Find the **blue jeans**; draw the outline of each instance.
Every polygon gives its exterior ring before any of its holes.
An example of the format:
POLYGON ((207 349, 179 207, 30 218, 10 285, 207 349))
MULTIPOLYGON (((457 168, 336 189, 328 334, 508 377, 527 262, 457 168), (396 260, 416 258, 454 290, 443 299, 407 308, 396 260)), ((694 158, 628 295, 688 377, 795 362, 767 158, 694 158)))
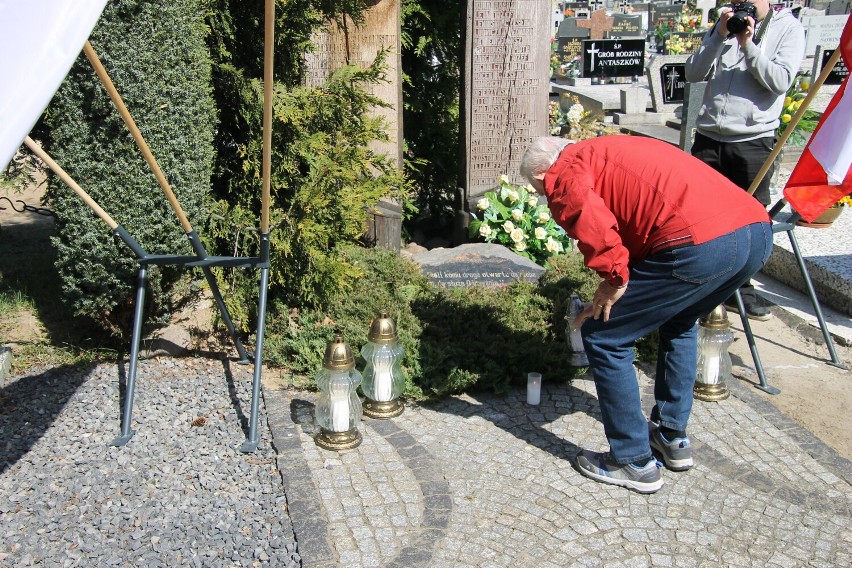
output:
POLYGON ((755 223, 704 243, 654 254, 631 267, 627 291, 612 308, 608 321, 587 319, 582 326, 583 341, 596 386, 605 433, 609 442, 611 456, 620 464, 646 461, 652 456, 648 436, 648 424, 641 407, 639 387, 633 365, 635 340, 658 329, 660 337, 654 391, 656 403, 652 413, 662 426, 685 432, 692 407, 697 360, 697 320, 717 307, 765 264, 772 249, 772 231, 769 223, 755 223))

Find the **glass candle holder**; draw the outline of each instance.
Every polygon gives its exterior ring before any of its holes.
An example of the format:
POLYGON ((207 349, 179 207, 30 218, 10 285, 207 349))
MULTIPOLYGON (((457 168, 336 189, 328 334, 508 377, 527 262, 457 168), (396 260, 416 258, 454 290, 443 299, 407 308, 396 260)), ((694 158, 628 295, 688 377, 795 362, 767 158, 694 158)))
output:
POLYGON ((527 404, 532 405, 539 405, 541 399, 542 373, 534 372, 529 372, 527 378, 527 404))
POLYGON ((363 439, 358 429, 362 410, 361 402, 356 390, 362 379, 360 372, 355 368, 354 357, 351 350, 339 333, 327 346, 322 368, 316 373, 316 381, 320 394, 315 409, 316 419, 321 431, 314 439, 318 446, 331 450, 351 449, 358 446, 363 439))
POLYGON ((730 393, 726 384, 731 375, 732 363, 728 349, 734 339, 727 316, 726 308, 721 305, 699 321, 696 379, 693 393, 695 398, 706 401, 718 401, 727 398, 730 393))
POLYGON ((365 397, 363 412, 366 416, 383 419, 397 416, 403 412, 404 408, 399 398, 405 388, 405 376, 401 365, 404 353, 399 344, 395 324, 386 311, 382 310, 379 315, 371 324, 367 344, 361 349, 361 354, 366 362, 361 389, 365 397))

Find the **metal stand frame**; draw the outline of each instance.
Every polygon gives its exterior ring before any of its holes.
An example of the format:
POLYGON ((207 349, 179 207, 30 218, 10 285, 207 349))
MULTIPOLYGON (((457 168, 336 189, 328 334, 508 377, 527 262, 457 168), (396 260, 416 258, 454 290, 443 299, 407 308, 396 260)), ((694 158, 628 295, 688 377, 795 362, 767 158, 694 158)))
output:
POLYGON ((122 240, 136 255, 139 266, 136 285, 136 294, 125 398, 122 414, 120 435, 110 442, 111 446, 124 446, 136 433, 131 428, 137 369, 141 341, 148 266, 181 266, 201 268, 210 287, 222 316, 239 354, 239 363, 248 364, 249 356, 238 337, 228 310, 225 305, 211 268, 215 266, 228 267, 261 267, 261 276, 257 340, 254 356, 255 363, 249 431, 247 438, 239 450, 245 453, 253 452, 258 446, 257 422, 259 405, 263 335, 265 319, 269 263, 269 233, 261 235, 261 257, 209 257, 197 234, 193 231, 187 234, 197 256, 165 255, 149 255, 141 246, 122 226, 118 225, 113 231, 114 235, 122 240))
MULTIPOLYGON (((795 235, 796 221, 800 218, 799 214, 794 212, 786 221, 776 223, 775 218, 785 205, 786 201, 782 199, 768 212, 773 222, 772 229, 774 233, 786 232, 790 241, 792 249, 805 284, 806 290, 811 302, 831 358, 828 364, 841 369, 847 369, 838 358, 836 351, 813 286, 810 276, 795 235)), ((735 294, 737 304, 743 327, 760 382, 756 387, 770 394, 780 394, 780 390, 767 384, 766 377, 740 292, 737 290, 735 294)))

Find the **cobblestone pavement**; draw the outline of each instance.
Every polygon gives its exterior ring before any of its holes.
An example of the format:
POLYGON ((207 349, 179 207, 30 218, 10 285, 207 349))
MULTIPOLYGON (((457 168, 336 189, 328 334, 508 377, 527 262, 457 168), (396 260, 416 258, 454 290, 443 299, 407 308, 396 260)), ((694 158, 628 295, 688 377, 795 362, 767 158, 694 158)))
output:
MULTIPOLYGON (((697 466, 683 474, 663 470, 665 485, 657 494, 645 496, 588 480, 572 468, 572 458, 580 447, 607 450, 592 380, 582 379, 569 384, 548 384, 546 378, 540 407, 527 406, 522 389, 498 395, 458 396, 433 405, 409 405, 401 416, 390 420, 365 420, 360 427, 365 439, 358 448, 341 453, 325 451, 314 444, 313 393, 265 389, 265 404, 303 566, 495 567, 500 566, 560 567, 573 566, 852 566, 852 465, 741 384, 731 384, 732 396, 721 403, 696 403, 690 427, 697 466)), ((651 380, 639 373, 646 410, 651 407, 651 380)))

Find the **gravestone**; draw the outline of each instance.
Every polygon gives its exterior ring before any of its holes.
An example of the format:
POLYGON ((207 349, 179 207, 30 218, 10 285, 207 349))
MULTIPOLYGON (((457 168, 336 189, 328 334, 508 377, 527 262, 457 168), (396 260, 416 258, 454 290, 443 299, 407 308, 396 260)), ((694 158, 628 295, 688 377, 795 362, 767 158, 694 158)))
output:
POLYGON ((686 152, 691 154, 691 148, 694 142, 696 130, 696 121, 702 105, 704 93, 707 83, 703 82, 691 83, 687 82, 684 91, 683 109, 681 115, 680 142, 679 147, 686 152))
POLYGON ((585 40, 583 50, 583 77, 592 78, 633 77, 642 73, 644 68, 644 53, 645 43, 644 39, 616 40, 585 40))
POLYGON ((578 26, 584 28, 588 28, 590 32, 590 39, 603 39, 605 33, 612 29, 614 18, 606 15, 606 10, 597 10, 592 13, 588 20, 579 20, 577 23, 578 26))
POLYGON ((606 3, 602 0, 588 0, 588 6, 591 12, 593 13, 606 7, 606 3))
POLYGON ((379 0, 365 11, 365 20, 362 26, 357 26, 344 15, 345 30, 331 22, 325 31, 318 32, 311 38, 318 49, 305 55, 305 85, 311 87, 322 87, 333 72, 346 65, 351 64, 366 68, 373 62, 380 51, 387 50, 386 65, 386 81, 369 86, 369 92, 388 104, 389 108, 374 108, 371 113, 384 119, 389 140, 385 142, 376 142, 371 146, 374 151, 388 155, 398 167, 402 167, 402 101, 400 29, 400 0, 379 0))
POLYGON ((695 4, 696 9, 700 12, 701 16, 701 22, 706 25, 709 21, 709 10, 716 8, 716 0, 698 0, 695 4))
POLYGON ((646 75, 651 92, 652 106, 655 112, 673 112, 682 105, 685 86, 683 67, 689 55, 657 55, 651 59, 646 68, 646 75))
POLYGON ((850 0, 832 0, 826 9, 826 15, 842 15, 850 13, 850 0))
POLYGON ((840 38, 849 15, 832 15, 830 16, 811 16, 803 21, 806 37, 806 56, 814 55, 817 45, 822 46, 825 48, 836 48, 839 44, 840 38))
POLYGON ((629 0, 619 0, 616 6, 617 12, 623 14, 629 14, 633 13, 633 9, 631 7, 629 0))
POLYGON ((512 183, 525 183, 518 171, 523 152, 535 138, 547 135, 549 128, 548 104, 550 85, 548 74, 550 63, 550 12, 548 4, 539 0, 469 0, 467 4, 465 44, 462 79, 463 93, 460 132, 464 145, 462 184, 467 204, 497 186, 499 175, 507 175, 512 183))
POLYGON ((664 53, 673 55, 680 54, 691 54, 696 52, 700 47, 706 33, 672 32, 666 35, 664 53), (677 53, 672 53, 672 48, 676 45, 677 53))
MULTIPOLYGON (((811 77, 818 77, 836 49, 825 49, 821 46, 817 46, 812 73, 811 77)), ((825 84, 839 85, 850 74, 841 56, 825 80, 825 84)))
MULTIPOLYGON (((580 58, 582 53, 582 44, 583 40, 589 37, 589 30, 576 26, 576 19, 572 17, 568 17, 563 20, 557 33, 557 49, 555 55, 559 65, 567 65, 580 58)), ((557 78, 562 74, 556 73, 557 78)))
POLYGON ((684 5, 674 5, 668 4, 652 3, 650 6, 650 17, 649 28, 655 28, 660 20, 676 22, 679 21, 683 14, 684 9, 684 5))
POLYGON ((617 13, 613 15, 613 22, 612 29, 607 34, 609 38, 635 38, 640 37, 644 38, 646 34, 646 30, 643 26, 642 17, 639 15, 632 15, 617 13))
POLYGON ((563 13, 565 17, 574 17, 579 18, 578 12, 584 13, 586 18, 591 14, 591 10, 589 10, 587 3, 583 2, 567 2, 563 4, 563 13))
POLYGON ((443 248, 434 249, 413 256, 412 260, 420 266, 421 272, 435 284, 445 288, 464 288, 473 286, 502 287, 523 279, 530 282, 537 282, 546 269, 528 259, 514 253, 502 245, 483 243, 472 243, 447 249, 443 248))

